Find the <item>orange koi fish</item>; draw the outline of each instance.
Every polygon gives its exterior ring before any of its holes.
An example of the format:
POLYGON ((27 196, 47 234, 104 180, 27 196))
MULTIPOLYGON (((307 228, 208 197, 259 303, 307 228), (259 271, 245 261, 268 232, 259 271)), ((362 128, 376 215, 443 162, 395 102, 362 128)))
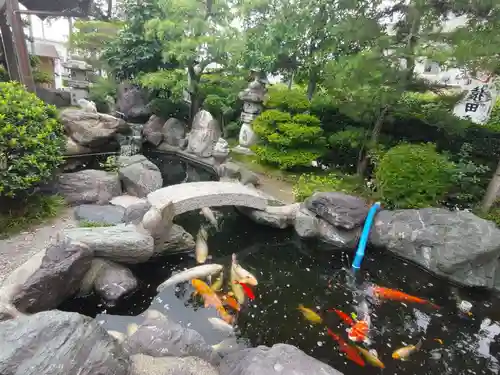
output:
POLYGON ((335 312, 339 317, 345 323, 350 326, 354 325, 355 323, 353 319, 345 313, 343 311, 336 309, 335 310, 334 308, 326 310, 329 312, 335 312))
POLYGON ((428 304, 434 308, 439 309, 440 307, 425 299, 419 298, 405 293, 397 290, 374 285, 372 288, 373 295, 380 300, 390 300, 394 301, 414 303, 423 304, 428 304))
POLYGON ((234 297, 226 295, 222 297, 223 304, 224 304, 232 308, 237 311, 240 311, 240 305, 236 299, 234 297))
POLYGON ((241 285, 245 294, 250 300, 254 300, 255 299, 255 295, 250 287, 245 283, 239 282, 240 281, 236 281, 233 283, 241 285))
POLYGON ((208 307, 211 306, 215 308, 218 312, 222 319, 228 323, 232 323, 233 317, 229 314, 227 312, 224 308, 221 300, 213 290, 206 283, 201 280, 197 279, 193 279, 191 282, 192 286, 194 287, 197 294, 201 295, 204 301, 204 307, 208 307))
POLYGON ((328 328, 327 329, 327 334, 333 338, 334 340, 338 342, 340 351, 346 354, 346 357, 360 366, 364 367, 365 363, 363 359, 358 352, 358 350, 354 347, 350 345, 334 332, 328 328))
POLYGON ((364 319, 366 320, 360 320, 355 323, 351 328, 347 329, 348 335, 349 340, 350 340, 357 343, 360 342, 369 342, 368 337, 367 337, 369 332, 370 324, 369 319, 364 319))

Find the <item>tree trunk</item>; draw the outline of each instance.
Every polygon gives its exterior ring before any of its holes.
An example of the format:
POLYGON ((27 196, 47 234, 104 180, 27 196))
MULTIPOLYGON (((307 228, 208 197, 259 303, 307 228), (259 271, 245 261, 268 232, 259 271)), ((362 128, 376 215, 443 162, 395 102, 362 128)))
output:
POLYGON ((374 125, 370 139, 369 143, 367 147, 363 146, 360 151, 360 155, 357 167, 357 174, 362 177, 364 177, 369 163, 369 151, 373 149, 377 145, 384 121, 389 108, 386 105, 382 110, 374 125))
POLYGON ((195 115, 196 115, 199 110, 201 105, 200 101, 199 92, 199 83, 201 74, 197 74, 193 65, 188 65, 188 91, 190 99, 190 112, 189 125, 191 126, 195 115))
POLYGON ((500 162, 499 162, 495 171, 490 181, 486 192, 481 204, 481 211, 484 215, 489 211, 496 200, 498 192, 500 188, 500 162))
POLYGON ((316 90, 318 74, 316 66, 310 69, 309 79, 307 93, 307 97, 310 102, 316 90))
POLYGON ((111 19, 112 15, 113 1, 114 0, 108 0, 107 3, 107 18, 110 19, 111 19))
POLYGON ((288 90, 291 90, 292 88, 294 77, 294 71, 292 71, 288 82, 288 90))

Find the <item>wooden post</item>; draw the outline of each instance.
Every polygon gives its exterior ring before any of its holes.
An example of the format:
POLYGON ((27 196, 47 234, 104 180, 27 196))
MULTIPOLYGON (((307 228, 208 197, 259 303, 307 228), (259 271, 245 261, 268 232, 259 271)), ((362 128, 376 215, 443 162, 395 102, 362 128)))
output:
POLYGON ((19 81, 26 86, 27 90, 32 92, 36 92, 36 90, 32 74, 23 26, 19 10, 19 5, 18 0, 6 0, 6 13, 8 25, 10 25, 12 30, 13 50, 16 64, 19 75, 19 81))

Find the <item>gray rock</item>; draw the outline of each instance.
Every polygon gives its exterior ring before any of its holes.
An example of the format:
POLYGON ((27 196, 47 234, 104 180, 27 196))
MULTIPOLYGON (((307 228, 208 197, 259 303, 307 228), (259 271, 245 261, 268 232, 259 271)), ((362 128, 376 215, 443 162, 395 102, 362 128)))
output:
POLYGON ((55 244, 48 247, 43 258, 40 266, 23 284, 20 290, 14 298, 13 303, 19 311, 32 313, 55 308, 67 298, 73 295, 78 291, 81 281, 91 265, 93 254, 90 248, 83 244, 78 242, 72 241, 68 238, 63 238, 55 244))
POLYGON ((355 249, 358 242, 359 237, 360 233, 360 228, 352 230, 345 230, 334 226, 330 224, 322 219, 319 218, 317 227, 318 229, 318 236, 321 241, 333 246, 335 249, 339 249, 346 250, 351 249, 351 250, 355 249))
POLYGON ((219 366, 219 371, 220 375, 274 375, 278 374, 289 375, 342 375, 342 373, 322 362, 314 358, 309 356, 297 348, 293 346, 285 344, 277 344, 272 347, 260 346, 256 348, 244 349, 228 355, 224 357, 219 366))
POLYGON ((139 226, 141 228, 147 233, 151 235, 154 239, 155 244, 163 244, 168 241, 173 223, 173 219, 176 213, 175 208, 172 202, 166 201, 165 204, 158 207, 152 206, 145 214, 139 226))
POLYGON ((185 230, 181 225, 173 224, 170 230, 170 234, 164 242, 155 242, 155 255, 163 255, 169 253, 174 253, 190 251, 194 249, 195 245, 195 241, 192 235, 185 230))
POLYGON ((151 110, 148 105, 148 95, 145 90, 143 90, 137 86, 127 83, 121 83, 118 88, 117 97, 117 110, 123 114, 127 121, 134 123, 144 123, 152 115, 151 110))
POLYGON ((132 272, 126 267, 110 261, 106 261, 106 265, 102 268, 94 282, 95 291, 99 294, 108 305, 113 305, 120 299, 136 290, 138 283, 132 272))
POLYGON ((164 124, 161 130, 162 135, 164 142, 171 146, 178 147, 182 148, 185 144, 186 130, 186 125, 181 121, 175 118, 169 118, 164 124))
POLYGON ((80 221, 84 221, 92 223, 113 225, 125 222, 124 221, 125 209, 121 207, 117 206, 109 205, 81 205, 75 208, 74 213, 76 219, 80 221))
POLYGON ((306 200, 305 204, 308 209, 331 224, 337 227, 349 230, 360 226, 363 224, 369 209, 368 205, 363 199, 342 193, 336 192, 320 192, 313 195, 306 200))
POLYGON ((77 172, 61 174, 58 179, 57 186, 57 192, 64 197, 69 204, 85 204, 89 203, 104 204, 108 203, 113 197, 121 194, 121 186, 118 174, 99 170, 92 170, 90 169, 77 172))
POLYGON ((66 149, 64 154, 67 155, 78 155, 83 154, 90 153, 93 151, 89 148, 81 145, 75 142, 72 138, 68 137, 66 139, 66 149))
POLYGON ((152 237, 141 231, 133 225, 120 225, 109 227, 77 228, 64 230, 64 234, 73 240, 85 244, 93 251, 95 256, 129 264, 141 263, 146 261, 153 255, 154 241, 152 237))
POLYGON ((131 156, 120 156, 119 161, 120 168, 119 171, 119 175, 123 184, 125 191, 129 194, 139 197, 146 197, 149 193, 162 187, 163 182, 161 174, 157 166, 150 161, 143 155, 135 155, 131 156))
POLYGON ((188 138, 188 142, 187 151, 197 156, 206 158, 212 156, 214 146, 221 135, 221 131, 218 123, 208 111, 201 110, 194 117, 191 131, 188 138))
POLYGON ((112 337, 91 318, 78 314, 52 310, 0 323, 0 375, 67 375, 71 374, 88 375, 128 375, 130 370, 130 361, 123 349, 112 337))
POLYGON ((243 101, 246 102, 261 104, 264 100, 267 91, 264 84, 257 81, 254 81, 249 84, 248 88, 239 93, 238 98, 243 101))
POLYGON ((426 209, 412 210, 381 211, 377 214, 370 237, 370 241, 373 245, 383 247, 406 259, 413 261, 434 273, 466 286, 493 287, 497 265, 497 260, 500 255, 500 231, 493 223, 480 218, 471 213, 462 211, 454 212, 439 208, 424 208, 426 209))
POLYGON ((225 139, 221 138, 219 138, 215 144, 213 148, 212 156, 219 162, 223 162, 228 156, 230 152, 229 144, 228 143, 225 139))
POLYGON ((182 358, 172 357, 161 357, 157 358, 140 354, 131 356, 132 366, 131 375, 219 375, 217 369, 207 362, 197 357, 186 357, 182 358))
POLYGON ((165 123, 165 121, 156 115, 152 115, 144 126, 142 132, 145 140, 155 146, 158 146, 163 140, 162 129, 165 123))
POLYGON ((255 173, 243 167, 241 167, 239 171, 240 177, 239 179, 241 183, 245 185, 250 184, 256 186, 260 185, 260 180, 258 175, 255 173))
POLYGON ((151 204, 146 199, 133 196, 129 195, 124 195, 117 197, 113 198, 110 202, 111 205, 119 207, 124 209, 124 222, 127 223, 139 224, 142 220, 147 211, 151 208, 151 204))
POLYGON ((199 333, 189 328, 185 328, 162 315, 154 317, 147 317, 141 326, 140 325, 136 332, 129 336, 127 338, 123 344, 125 348, 130 355, 139 354, 143 354, 154 357, 160 357, 171 356, 184 357, 195 356, 211 362, 214 357, 213 349, 208 345, 199 333))
POLYGON ((220 178, 221 177, 226 177, 232 179, 239 179, 240 177, 240 166, 232 162, 227 162, 222 164, 217 167, 217 172, 220 178))
POLYGON ((85 147, 93 148, 97 148, 106 144, 118 133, 131 131, 129 125, 121 119, 116 118, 110 115, 98 113, 92 113, 77 109, 68 108, 61 111, 60 117, 67 134, 78 144, 85 147))
POLYGON ((319 224, 319 220, 314 213, 311 212, 305 207, 301 203, 301 207, 298 211, 295 217, 294 224, 295 230, 299 237, 304 238, 313 238, 319 234, 319 230, 318 228, 319 224))
POLYGON ((299 202, 283 206, 269 206, 264 210, 256 210, 244 207, 238 207, 237 210, 257 223, 270 226, 276 228, 283 229, 293 224, 295 217, 300 206, 299 202))

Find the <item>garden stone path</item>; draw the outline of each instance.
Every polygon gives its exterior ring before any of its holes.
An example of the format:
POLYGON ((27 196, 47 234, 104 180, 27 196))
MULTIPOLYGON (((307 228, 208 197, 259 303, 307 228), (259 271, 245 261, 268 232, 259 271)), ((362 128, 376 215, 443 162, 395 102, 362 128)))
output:
POLYGON ((19 234, 10 237, 6 239, 0 240, 0 285, 4 280, 12 271, 25 262, 33 255, 47 247, 48 244, 55 240, 57 234, 67 228, 78 227, 77 222, 73 216, 73 209, 67 208, 60 216, 45 223, 41 224, 19 234))

